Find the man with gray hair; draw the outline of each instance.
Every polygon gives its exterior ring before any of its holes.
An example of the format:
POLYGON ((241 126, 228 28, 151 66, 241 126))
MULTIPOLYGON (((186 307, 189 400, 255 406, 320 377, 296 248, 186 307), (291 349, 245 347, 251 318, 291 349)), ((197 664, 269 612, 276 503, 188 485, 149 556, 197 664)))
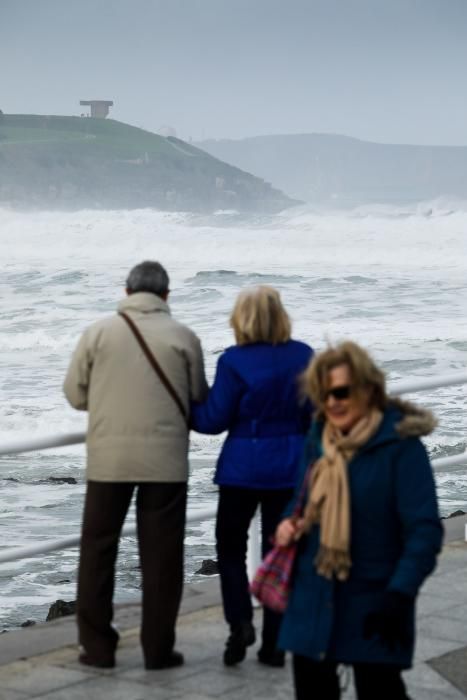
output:
POLYGON ((132 495, 136 491, 137 526, 143 590, 141 639, 146 669, 159 669, 182 665, 184 656, 175 650, 175 627, 183 586, 183 549, 188 471, 188 416, 190 401, 202 401, 207 391, 201 344, 194 333, 171 317, 168 305, 169 279, 166 270, 157 262, 145 261, 131 270, 126 283, 127 297, 118 305, 118 314, 97 322, 85 331, 72 358, 64 384, 65 395, 74 408, 90 412, 87 439, 87 486, 84 509, 78 581, 77 617, 80 643, 83 649, 79 659, 83 664, 104 668, 114 667, 118 633, 112 625, 114 577, 119 538, 132 495))

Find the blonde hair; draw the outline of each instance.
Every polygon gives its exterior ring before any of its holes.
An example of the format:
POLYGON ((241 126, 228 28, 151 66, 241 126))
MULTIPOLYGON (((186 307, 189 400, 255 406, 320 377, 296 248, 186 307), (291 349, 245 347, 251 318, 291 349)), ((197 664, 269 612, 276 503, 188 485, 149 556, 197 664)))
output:
POLYGON ((244 345, 259 342, 270 343, 274 345, 288 341, 291 336, 291 323, 289 317, 282 304, 280 296, 277 290, 269 286, 264 285, 243 291, 238 296, 230 318, 230 324, 234 331, 237 344, 244 345))
POLYGON ((345 365, 349 367, 352 385, 356 393, 368 392, 370 389, 370 407, 375 407, 382 410, 386 407, 388 400, 384 373, 376 365, 366 350, 354 342, 346 341, 335 346, 331 346, 313 358, 303 376, 305 393, 311 398, 316 410, 315 417, 323 418, 326 391, 328 387, 328 376, 330 371, 339 366, 345 365))

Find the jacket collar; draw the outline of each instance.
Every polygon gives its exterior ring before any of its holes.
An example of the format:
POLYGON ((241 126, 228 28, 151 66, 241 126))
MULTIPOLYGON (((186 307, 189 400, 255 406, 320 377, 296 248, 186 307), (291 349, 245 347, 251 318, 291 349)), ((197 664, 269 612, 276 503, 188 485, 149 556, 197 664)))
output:
MULTIPOLYGON (((384 412, 382 421, 377 431, 370 439, 367 443, 360 448, 359 453, 365 452, 383 444, 399 441, 404 438, 411 437, 419 437, 429 434, 436 426, 436 420, 431 412, 425 409, 419 407, 409 402, 398 399, 391 398, 389 403, 384 412)), ((312 425, 313 434, 320 442, 324 423, 320 422, 312 425)))
POLYGON ((168 304, 160 297, 154 294, 146 292, 138 292, 127 296, 118 303, 118 311, 136 311, 142 313, 146 313, 161 312, 170 314, 170 310, 168 304))
POLYGON ((404 401, 400 399, 391 397, 384 413, 382 422, 378 431, 362 449, 364 451, 384 443, 399 441, 405 438, 415 437, 419 438, 428 435, 435 429, 437 422, 432 412, 408 401, 404 401))

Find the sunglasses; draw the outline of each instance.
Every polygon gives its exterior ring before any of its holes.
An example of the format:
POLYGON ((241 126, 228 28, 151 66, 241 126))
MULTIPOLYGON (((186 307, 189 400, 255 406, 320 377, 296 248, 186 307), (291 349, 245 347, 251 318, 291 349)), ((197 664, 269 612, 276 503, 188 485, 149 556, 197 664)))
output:
POLYGON ((324 397, 325 403, 331 395, 335 400, 344 400, 348 399, 351 395, 353 386, 349 385, 343 385, 332 388, 325 392, 324 397))

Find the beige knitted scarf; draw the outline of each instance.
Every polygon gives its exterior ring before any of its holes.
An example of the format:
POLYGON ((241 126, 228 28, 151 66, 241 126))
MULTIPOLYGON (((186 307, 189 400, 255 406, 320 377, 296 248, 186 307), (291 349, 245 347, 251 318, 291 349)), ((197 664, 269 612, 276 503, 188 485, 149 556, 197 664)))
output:
POLYGON ((313 524, 320 524, 320 546, 315 562, 318 573, 330 579, 334 575, 340 580, 347 580, 351 566, 350 549, 350 499, 347 468, 348 463, 360 447, 367 443, 377 430, 382 420, 382 414, 379 410, 373 409, 358 421, 348 434, 344 434, 328 422, 325 423, 322 436, 323 455, 313 466, 310 479, 308 500, 304 510, 303 519, 300 530, 307 533, 313 524))

